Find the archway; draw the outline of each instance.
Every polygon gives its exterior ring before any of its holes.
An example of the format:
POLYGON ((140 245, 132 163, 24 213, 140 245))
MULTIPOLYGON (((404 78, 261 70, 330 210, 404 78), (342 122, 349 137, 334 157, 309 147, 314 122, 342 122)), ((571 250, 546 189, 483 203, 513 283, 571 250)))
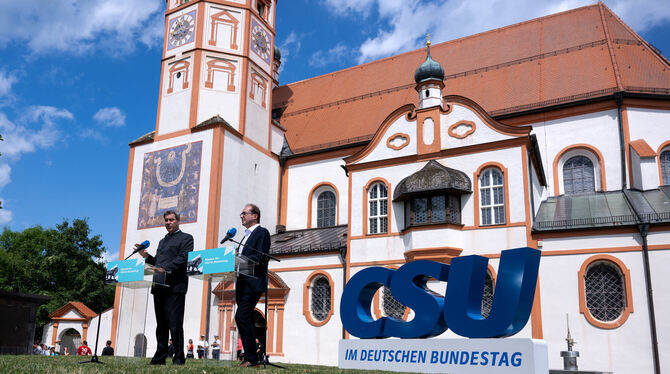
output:
POLYGON ((255 331, 257 338, 262 346, 265 347, 266 345, 266 339, 265 332, 266 320, 263 315, 259 310, 254 310, 253 314, 253 318, 255 331))
POLYGON ((138 334, 135 336, 134 343, 134 357, 146 357, 147 347, 147 339, 145 335, 143 334, 138 334))
POLYGON ((70 355, 74 355, 78 347, 81 345, 82 341, 81 334, 76 330, 72 328, 69 328, 62 333, 60 339, 60 346, 59 353, 63 355, 66 347, 70 355))

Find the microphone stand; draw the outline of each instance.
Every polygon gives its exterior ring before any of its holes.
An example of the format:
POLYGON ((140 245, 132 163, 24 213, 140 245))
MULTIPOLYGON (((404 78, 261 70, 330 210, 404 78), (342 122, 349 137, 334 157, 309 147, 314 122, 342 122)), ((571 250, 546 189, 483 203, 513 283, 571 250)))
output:
MULTIPOLYGON (((269 278, 267 272, 270 270, 266 270, 266 285, 264 301, 264 306, 265 320, 264 330, 265 340, 262 346, 262 360, 263 368, 265 369, 270 366, 278 368, 285 369, 285 367, 275 364, 271 363, 267 354, 268 328, 267 329, 268 323, 268 304, 269 282, 269 278)), ((244 249, 248 249, 263 256, 267 260, 272 260, 280 263, 280 260, 273 256, 267 253, 258 250, 250 246, 244 245, 244 249)), ((232 241, 232 242, 242 246, 243 244, 239 242, 229 238, 228 240, 232 241)))

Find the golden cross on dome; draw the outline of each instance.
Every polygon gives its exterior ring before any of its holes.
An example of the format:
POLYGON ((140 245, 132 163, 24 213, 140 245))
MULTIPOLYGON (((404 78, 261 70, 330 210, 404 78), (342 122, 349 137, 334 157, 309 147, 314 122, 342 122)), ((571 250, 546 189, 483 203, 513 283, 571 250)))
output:
POLYGON ((430 33, 427 33, 426 36, 426 45, 428 48, 431 44, 430 39, 430 33))

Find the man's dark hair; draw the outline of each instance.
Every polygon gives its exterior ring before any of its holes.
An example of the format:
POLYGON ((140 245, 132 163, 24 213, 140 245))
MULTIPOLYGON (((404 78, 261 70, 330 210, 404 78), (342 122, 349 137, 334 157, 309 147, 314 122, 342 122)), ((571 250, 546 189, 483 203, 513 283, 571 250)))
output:
POLYGON ((165 219, 167 215, 174 215, 176 220, 179 221, 180 221, 180 215, 174 211, 173 210, 169 210, 165 212, 164 211, 163 218, 165 219))
POLYGON ((111 340, 107 340, 106 344, 107 346, 111 346, 111 340))
POLYGON ((261 215, 261 214, 260 210, 258 206, 252 203, 245 204, 251 208, 250 210, 251 214, 256 214, 257 216, 257 222, 260 223, 261 215))
POLYGON ((86 340, 84 340, 83 343, 83 345, 87 346, 88 345, 86 340))

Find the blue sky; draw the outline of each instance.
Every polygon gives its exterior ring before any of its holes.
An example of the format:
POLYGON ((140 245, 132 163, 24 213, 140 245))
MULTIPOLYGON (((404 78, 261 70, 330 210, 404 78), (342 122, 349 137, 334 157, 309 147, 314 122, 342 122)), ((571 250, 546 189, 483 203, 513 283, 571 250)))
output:
MULTIPOLYGON (((165 0, 129 0, 65 1, 24 0, 4 3, 0 18, 0 132, 6 140, 0 144, 0 195, 4 208, 0 213, 0 224, 19 231, 38 224, 50 228, 63 219, 88 218, 93 234, 101 234, 110 258, 116 258, 120 239, 129 149, 127 143, 155 129, 165 5, 165 0)), ((276 43, 282 50, 281 84, 290 83, 421 47, 426 33, 430 32, 434 44, 592 3, 578 0, 551 1, 525 0, 430 1, 424 0, 279 0, 277 12, 276 43)), ((670 57, 670 10, 666 0, 614 1, 604 2, 645 39, 670 57)))

